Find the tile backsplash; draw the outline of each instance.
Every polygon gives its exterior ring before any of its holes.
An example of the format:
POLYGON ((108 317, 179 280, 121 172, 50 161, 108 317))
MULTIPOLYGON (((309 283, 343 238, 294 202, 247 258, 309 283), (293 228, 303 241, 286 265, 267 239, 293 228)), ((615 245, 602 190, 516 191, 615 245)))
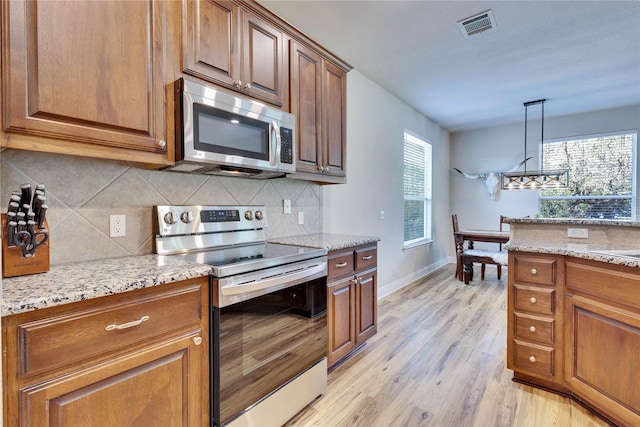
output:
POLYGON ((267 237, 280 237, 321 232, 321 201, 319 185, 311 182, 283 178, 263 180, 184 174, 140 169, 129 163, 81 157, 7 149, 1 152, 1 206, 6 207, 12 190, 18 190, 22 183, 45 183, 48 208, 47 217, 50 230, 51 264, 152 253, 154 236, 152 206, 163 204, 191 204, 214 205, 258 204, 266 206, 268 222, 267 237), (126 214, 126 237, 109 238, 109 216, 113 214, 126 214), (292 214, 283 214, 283 198, 292 200, 292 214), (304 211, 304 225, 298 225, 297 220, 299 211, 304 211))

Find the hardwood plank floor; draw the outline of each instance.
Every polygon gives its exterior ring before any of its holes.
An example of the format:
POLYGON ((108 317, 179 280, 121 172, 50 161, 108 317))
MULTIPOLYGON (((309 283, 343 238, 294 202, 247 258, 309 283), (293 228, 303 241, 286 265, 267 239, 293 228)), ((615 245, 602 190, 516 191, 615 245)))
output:
POLYGON ((329 373, 327 392, 289 422, 286 426, 381 426, 521 426, 525 427, 578 426, 604 426, 608 424, 568 398, 510 381, 513 372, 506 369, 506 271, 500 281, 496 280, 495 270, 488 267, 485 281, 479 281, 479 270, 473 282, 466 286, 454 278, 454 266, 449 265, 423 279, 380 300, 378 308, 378 333, 357 353, 329 373))

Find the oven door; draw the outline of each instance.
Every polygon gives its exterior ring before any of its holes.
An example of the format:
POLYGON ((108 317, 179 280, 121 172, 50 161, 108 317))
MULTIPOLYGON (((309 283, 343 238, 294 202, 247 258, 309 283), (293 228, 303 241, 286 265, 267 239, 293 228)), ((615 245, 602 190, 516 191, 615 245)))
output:
POLYGON ((212 404, 213 426, 224 425, 326 357, 326 312, 318 309, 326 306, 326 278, 319 278, 221 308, 214 307, 212 315, 212 404))

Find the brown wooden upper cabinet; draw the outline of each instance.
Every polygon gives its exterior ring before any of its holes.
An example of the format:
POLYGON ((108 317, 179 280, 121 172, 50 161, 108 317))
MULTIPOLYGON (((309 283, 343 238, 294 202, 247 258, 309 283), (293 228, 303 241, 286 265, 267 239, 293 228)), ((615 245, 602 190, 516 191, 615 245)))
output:
POLYGON ((287 68, 283 32, 250 11, 240 7, 235 2, 220 0, 184 0, 186 4, 186 15, 183 24, 186 34, 183 49, 183 72, 265 101, 280 107, 285 107, 288 93, 287 68))
POLYGON ((22 1, 2 2, 3 63, 2 68, 2 105, 3 147, 16 148, 163 164, 169 163, 174 151, 166 144, 164 68, 163 64, 165 53, 163 19, 166 13, 166 2, 148 0, 135 2, 103 1, 73 2, 47 1, 22 1))
POLYGON ((292 39, 290 49, 290 70, 291 112, 296 115, 297 129, 298 156, 296 165, 297 171, 295 176, 327 183, 338 183, 345 182, 346 172, 346 71, 332 63, 315 51, 292 39))

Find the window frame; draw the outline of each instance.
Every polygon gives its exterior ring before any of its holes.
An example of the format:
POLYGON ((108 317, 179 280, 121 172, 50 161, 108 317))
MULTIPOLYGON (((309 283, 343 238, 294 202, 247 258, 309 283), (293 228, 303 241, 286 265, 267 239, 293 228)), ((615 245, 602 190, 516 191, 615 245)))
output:
MULTIPOLYGON (((636 221, 637 215, 640 210, 638 205, 637 188, 637 177, 639 164, 637 154, 637 143, 638 133, 636 129, 628 129, 624 130, 571 136, 556 138, 544 140, 544 144, 559 143, 567 141, 584 140, 602 138, 611 136, 632 135, 632 146, 631 150, 632 164, 632 189, 631 196, 623 195, 564 196, 546 196, 541 194, 541 191, 538 192, 538 211, 541 212, 542 204, 543 200, 570 200, 591 199, 595 200, 600 199, 631 199, 631 221, 636 221)), ((542 155, 543 146, 542 141, 539 141, 538 148, 538 152, 539 158, 544 158, 542 155)), ((568 179, 571 180, 571 175, 568 179)))
POLYGON ((433 145, 430 140, 411 131, 405 129, 403 136, 403 235, 403 249, 409 249, 424 245, 433 242, 433 228, 432 223, 433 201, 433 145), (405 190, 407 161, 406 160, 406 147, 408 143, 412 144, 421 145, 425 150, 425 160, 423 164, 425 172, 424 175, 424 194, 421 196, 406 195, 405 190), (422 237, 410 240, 405 240, 404 232, 407 219, 406 204, 407 201, 419 201, 423 201, 424 211, 424 224, 422 237))

